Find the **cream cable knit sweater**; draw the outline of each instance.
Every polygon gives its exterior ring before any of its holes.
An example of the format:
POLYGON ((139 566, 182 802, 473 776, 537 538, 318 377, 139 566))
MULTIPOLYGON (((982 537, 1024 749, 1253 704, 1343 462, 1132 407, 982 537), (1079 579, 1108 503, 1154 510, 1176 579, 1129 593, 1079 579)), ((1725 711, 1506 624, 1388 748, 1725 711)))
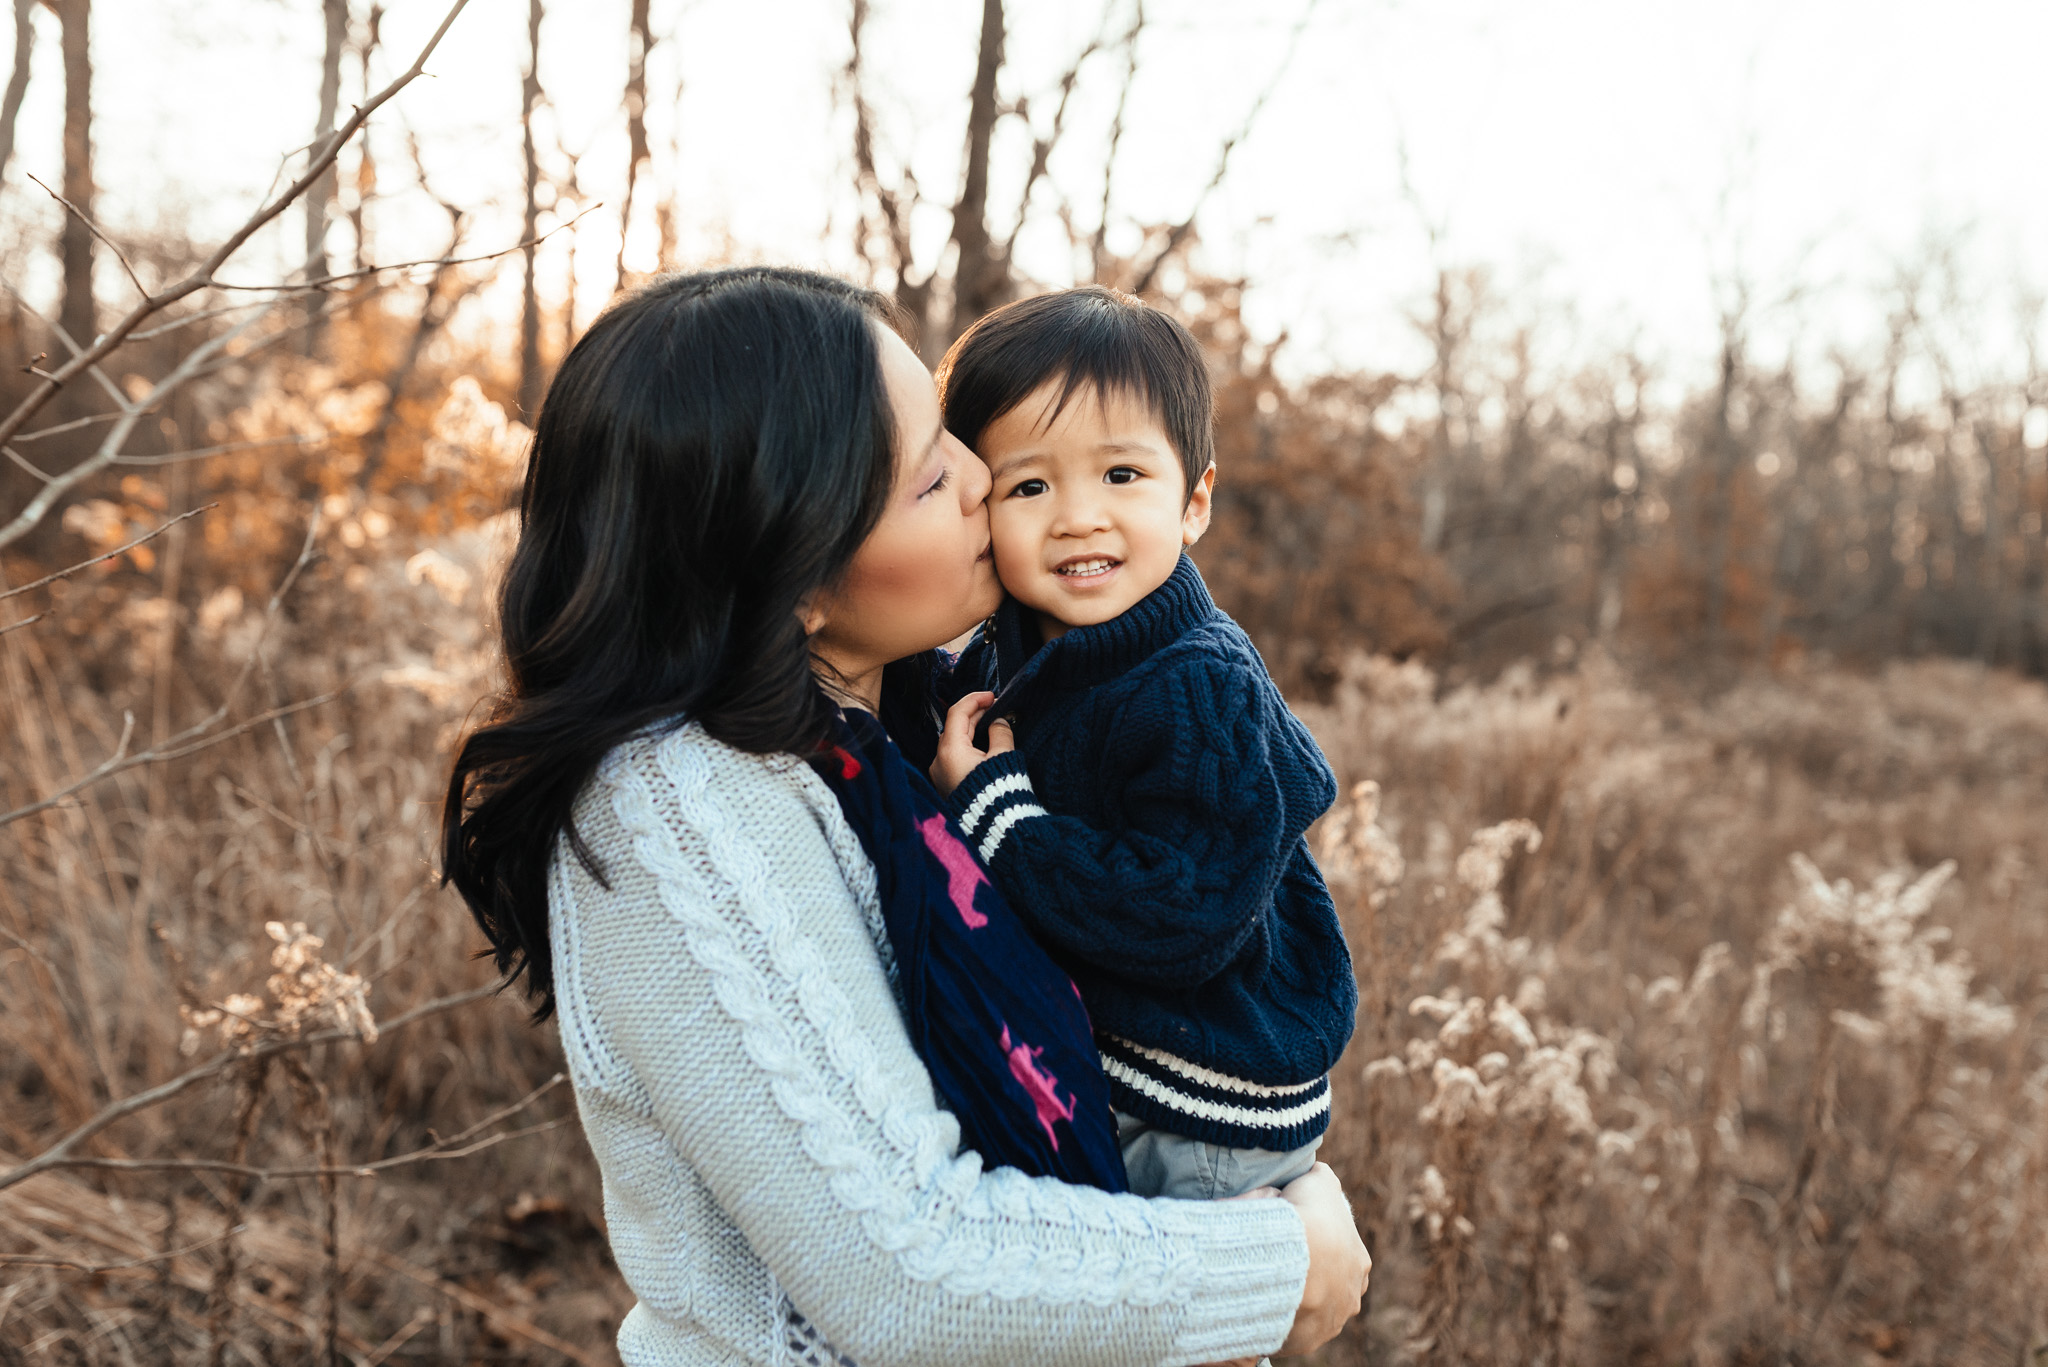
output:
POLYGON ((551 870, 551 927, 561 1031, 583 1123, 603 1173, 611 1247, 639 1302, 620 1328, 618 1349, 628 1367, 698 1364, 1001 1364, 1188 1364, 1271 1351, 1287 1333, 1307 1275, 1306 1245, 1298 1215, 1279 1199, 1223 1203, 1138 1199, 982 1167, 935 1096, 901 1024, 871 867, 828 788, 796 758, 747 756, 691 727, 615 749, 576 806, 576 822, 608 879, 608 889, 562 851, 551 870))

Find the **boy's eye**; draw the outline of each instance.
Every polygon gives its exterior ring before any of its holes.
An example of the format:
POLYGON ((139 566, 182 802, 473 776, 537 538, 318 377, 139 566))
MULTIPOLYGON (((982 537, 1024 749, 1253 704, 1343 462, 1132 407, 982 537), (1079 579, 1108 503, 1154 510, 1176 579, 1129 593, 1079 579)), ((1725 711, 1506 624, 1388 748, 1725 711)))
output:
POLYGON ((1113 485, 1122 485, 1131 483, 1142 477, 1142 472, 1133 467, 1119 466, 1110 469, 1104 476, 1106 483, 1113 485))
POLYGON ((1009 496, 1026 498, 1038 496, 1046 492, 1047 488, 1045 481, 1038 479, 1029 479, 1021 482, 1011 490, 1009 496))

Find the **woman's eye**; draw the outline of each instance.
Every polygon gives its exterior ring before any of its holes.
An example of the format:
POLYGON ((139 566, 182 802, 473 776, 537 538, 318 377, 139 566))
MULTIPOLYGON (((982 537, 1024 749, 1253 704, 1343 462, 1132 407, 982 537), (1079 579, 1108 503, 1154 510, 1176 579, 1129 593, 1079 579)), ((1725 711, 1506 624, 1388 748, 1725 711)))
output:
POLYGON ((920 497, 928 497, 945 489, 950 484, 951 469, 948 467, 943 469, 938 477, 920 497))
POLYGON ((1010 497, 1035 497, 1047 491, 1047 484, 1042 480, 1032 479, 1021 482, 1010 491, 1010 497))
POLYGON ((1112 485, 1122 485, 1132 483, 1141 477, 1142 472, 1132 467, 1113 467, 1105 475, 1105 481, 1112 485))

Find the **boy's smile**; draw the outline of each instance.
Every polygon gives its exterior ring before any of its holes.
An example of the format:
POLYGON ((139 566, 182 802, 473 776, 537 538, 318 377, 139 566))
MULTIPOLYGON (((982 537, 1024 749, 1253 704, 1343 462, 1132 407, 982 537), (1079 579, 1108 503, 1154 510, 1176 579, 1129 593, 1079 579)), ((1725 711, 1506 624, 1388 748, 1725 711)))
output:
POLYGON ((996 568, 1006 590, 1037 615, 1046 640, 1054 639, 1070 628, 1104 622, 1126 611, 1168 579, 1183 547, 1194 545, 1208 525, 1214 466, 1188 491, 1180 459, 1152 409, 1139 396, 1087 387, 1073 393, 1056 417, 1062 383, 1055 378, 990 423, 982 434, 978 450, 994 477, 988 503, 996 568))

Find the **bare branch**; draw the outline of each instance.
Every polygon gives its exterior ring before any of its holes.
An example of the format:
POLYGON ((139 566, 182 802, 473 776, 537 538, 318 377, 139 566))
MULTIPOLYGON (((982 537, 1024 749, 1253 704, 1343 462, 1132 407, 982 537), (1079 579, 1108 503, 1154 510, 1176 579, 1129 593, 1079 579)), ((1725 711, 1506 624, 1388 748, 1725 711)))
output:
POLYGON ((1290 68, 1302 37, 1320 1, 1309 0, 1290 35, 1286 51, 1272 78, 1251 105, 1239 126, 1220 147, 1216 168, 1209 182, 1198 195, 1187 216, 1170 230, 1163 245, 1139 274, 1131 289, 1133 294, 1142 294, 1150 287, 1162 265, 1180 246, 1192 229, 1202 207, 1224 180, 1235 148, 1250 134, 1258 118, 1290 68))
POLYGON ((493 251, 467 257, 442 257, 370 266, 305 282, 259 284, 215 281, 209 287, 229 291, 264 291, 285 294, 325 289, 330 286, 390 272, 431 267, 440 269, 492 260, 537 246, 556 234, 572 227, 582 218, 605 206, 598 200, 580 210, 577 214, 542 233, 493 251))
POLYGON ((1125 70, 1108 136, 1108 145, 1104 161, 1102 193, 1097 225, 1091 244, 1090 263, 1092 277, 1100 284, 1105 262, 1106 240, 1112 195, 1113 175, 1124 126, 1127 107, 1137 70, 1137 44, 1146 21, 1143 0, 1136 0, 1131 24, 1121 41, 1125 56, 1125 70))
POLYGON ((268 448, 285 445, 304 445, 317 443, 326 439, 326 433, 307 434, 243 441, 152 456, 122 456, 115 458, 112 464, 122 466, 160 466, 207 458, 249 450, 268 448))
MULTIPOLYGON (((290 1051, 357 1037, 353 1031, 337 1028, 292 1038, 271 1040, 244 1050, 229 1050, 161 1084, 107 1106, 41 1154, 0 1173, 0 1191, 39 1173, 60 1166, 79 1144, 122 1118, 164 1103, 195 1085, 223 1073, 235 1065, 290 1051)), ((380 1040, 414 1022, 496 994, 503 984, 494 984, 434 999, 379 1024, 380 1040)))
POLYGON ((29 461, 10 445, 0 449, 8 459, 33 477, 44 483, 50 483, 55 477, 29 461))
POLYGON ((111 776, 142 765, 180 758, 220 743, 277 718, 315 707, 341 694, 345 688, 274 709, 223 731, 213 731, 227 716, 265 652, 269 636, 283 600, 311 558, 321 519, 315 508, 299 556, 269 600, 258 636, 220 704, 202 720, 139 754, 129 755, 126 747, 132 735, 132 713, 128 717, 114 755, 93 770, 47 798, 0 815, 0 827, 51 808, 68 797, 111 776))
POLYGON ((242 1223, 213 1236, 174 1250, 103 1264, 89 1264, 70 1259, 45 1255, 0 1255, 0 1265, 41 1266, 69 1269, 96 1276, 109 1272, 146 1266, 166 1262, 206 1248, 246 1232, 248 1226, 242 1223))
POLYGON ((456 1136, 438 1140, 407 1153, 366 1163, 342 1166, 264 1167, 221 1160, 189 1159, 127 1159, 79 1158, 63 1160, 52 1167, 122 1171, 204 1171, 260 1179, 298 1179, 324 1177, 373 1177, 391 1169, 423 1162, 444 1161, 469 1156, 504 1143, 561 1128, 576 1119, 570 1115, 478 1138, 479 1133, 524 1109, 567 1079, 559 1072, 520 1100, 496 1111, 456 1136))
MULTIPOLYGON (((71 361, 49 374, 0 421, 0 445, 10 441, 34 414, 42 409, 63 386, 120 347, 143 321, 175 302, 211 286, 214 274, 252 237, 319 181, 336 159, 340 150, 379 108, 421 75, 427 60, 470 0, 456 0, 407 70, 357 108, 310 162, 305 173, 256 211, 218 247, 209 258, 185 278, 145 298, 71 361)), ((0 534, 0 545, 7 544, 21 535, 12 525, 0 534)))
POLYGON ((0 627, 0 635, 4 635, 13 631, 28 627, 54 614, 48 610, 0 627))
MULTIPOLYGON (((141 416, 201 371, 204 366, 267 314, 268 307, 192 351, 144 397, 130 404, 115 388, 114 392, 123 409, 93 455, 46 483, 14 518, 0 528, 0 548, 27 534, 68 490, 112 464, 141 416)), ((97 365, 77 365, 99 347, 87 348, 59 373, 73 370, 73 366, 104 378, 97 365)))
POLYGON ((1011 259, 1017 239, 1025 225, 1035 189, 1047 171, 1050 157, 1062 137, 1068 107, 1082 68, 1088 60, 1103 48, 1109 20, 1118 0, 1108 0, 1100 29, 1081 50, 1057 82, 1059 96, 1050 129, 1044 136, 1034 136, 1032 158, 1020 196, 1016 217, 1002 248, 1004 261, 1011 259))
POLYGON ((143 284, 133 266, 121 248, 96 225, 89 216, 58 192, 48 186, 30 172, 27 177, 77 219, 92 235, 112 251, 139 293, 146 299, 150 292, 143 284))
POLYGON ((113 559, 161 534, 169 528, 220 506, 217 502, 200 506, 170 519, 154 529, 113 550, 45 576, 26 585, 0 592, 0 602, 28 592, 108 560, 113 559))

